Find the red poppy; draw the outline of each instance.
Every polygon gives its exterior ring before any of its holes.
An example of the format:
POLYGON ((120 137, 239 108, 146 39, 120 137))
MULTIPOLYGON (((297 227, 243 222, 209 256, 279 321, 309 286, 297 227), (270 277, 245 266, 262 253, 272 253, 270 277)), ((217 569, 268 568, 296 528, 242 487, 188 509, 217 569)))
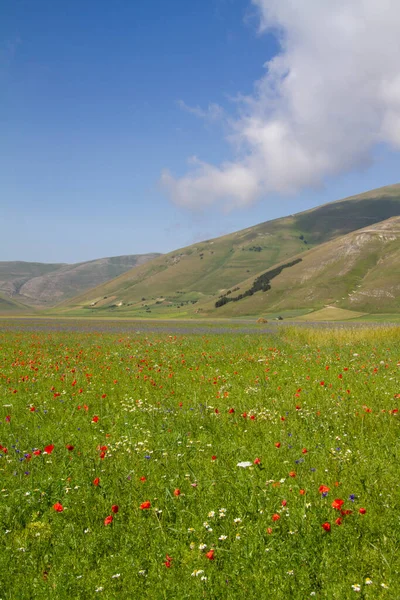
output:
POLYGON ((228 412, 229 414, 233 414, 235 412, 234 408, 230 408, 228 412))
POLYGON ((267 528, 267 532, 270 536, 271 535, 273 531, 271 527, 269 527, 267 528))
POLYGON ((176 488, 173 493, 174 495, 174 496, 178 497, 181 493, 180 489, 176 488))
POLYGON ((359 513, 363 515, 366 514, 366 509, 364 508, 360 508, 359 511, 359 513))
POLYGON ((257 465, 261 464, 261 462, 260 458, 257 457, 254 461, 254 464, 257 465))
POLYGON ((341 515, 346 516, 352 514, 353 511, 349 509, 344 509, 346 510, 341 510, 341 515))
POLYGON ((74 450, 74 446, 70 444, 69 444, 67 445, 66 446, 67 450, 72 451, 74 450))
POLYGON ((101 396, 103 399, 106 398, 106 394, 102 394, 102 396, 101 396))
POLYGON ((287 505, 287 501, 285 498, 283 501, 282 499, 281 505, 285 507, 287 505))
POLYGON ((300 489, 299 492, 300 495, 304 495, 306 494, 306 490, 302 489, 300 489))
POLYGON ((322 485, 319 487, 319 491, 321 494, 326 493, 330 491, 330 488, 324 485, 322 485))
POLYGON ((322 528, 326 531, 328 532, 331 531, 331 526, 329 522, 326 522, 322 524, 322 528))
POLYGON ((277 521, 281 518, 279 514, 276 513, 272 515, 272 519, 273 521, 277 521))
POLYGON ((118 513, 119 509, 119 506, 117 505, 112 505, 111 510, 114 514, 118 513))
POLYGON ((212 461, 215 461, 217 458, 216 454, 215 456, 214 454, 211 458, 212 461))
POLYGON ((303 448, 302 451, 303 454, 305 454, 309 451, 305 448, 303 448))
POLYGON ((94 417, 93 415, 92 422, 97 423, 99 421, 99 417, 95 415, 94 417))
POLYGON ((50 455, 53 451, 55 446, 52 444, 48 445, 44 448, 44 453, 45 453, 50 455))
POLYGON ((290 477, 295 478, 296 476, 296 472, 294 471, 290 471, 289 474, 290 477))
POLYGON ((147 481, 146 480, 146 478, 147 477, 144 476, 140 477, 140 481, 143 482, 147 481))
POLYGON ((104 525, 107 526, 112 523, 113 519, 113 517, 114 516, 110 515, 106 517, 104 521, 104 525))
POLYGON ((104 459, 106 455, 106 452, 104 451, 103 450, 100 454, 100 459, 104 459))
POLYGON ((204 555, 210 560, 214 560, 215 556, 214 558, 214 551, 215 553, 214 549, 210 549, 210 551, 209 551, 204 555))
POLYGON ((58 512, 63 512, 63 507, 61 503, 58 502, 53 505, 53 509, 58 512))
POLYGON ((342 521, 343 522, 341 517, 339 517, 335 520, 335 524, 339 526, 340 525, 342 525, 342 521))
POLYGON ((38 456, 41 454, 41 450, 40 449, 36 449, 38 450, 33 451, 33 455, 38 456))
POLYGON ((279 442, 277 442, 274 444, 276 448, 280 448, 281 447, 281 443, 279 442))
POLYGON ((344 503, 344 501, 340 499, 335 499, 332 503, 331 507, 339 511, 344 503))
POLYGON ((100 478, 98 477, 96 477, 93 481, 93 485, 96 486, 98 486, 100 482, 100 478))
POLYGON ((256 416, 255 415, 251 415, 250 417, 251 418, 249 419, 254 421, 256 418, 256 416))
POLYGON ((242 416, 243 418, 247 418, 247 413, 245 412, 241 414, 243 415, 242 416))
POLYGON ((144 502, 140 505, 140 509, 142 510, 146 510, 151 508, 151 503, 150 501, 146 501, 144 502))

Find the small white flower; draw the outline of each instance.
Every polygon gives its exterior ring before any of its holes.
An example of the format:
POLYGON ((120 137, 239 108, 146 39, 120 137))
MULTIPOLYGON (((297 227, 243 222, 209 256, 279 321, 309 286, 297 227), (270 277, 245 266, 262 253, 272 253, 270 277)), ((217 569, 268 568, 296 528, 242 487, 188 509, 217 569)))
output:
POLYGON ((290 570, 286 572, 288 573, 286 574, 290 575, 294 575, 294 571, 292 570, 290 570))
POLYGON ((207 545, 203 543, 201 543, 198 548, 202 551, 206 549, 207 545))
POLYGON ((191 576, 196 576, 196 577, 204 573, 204 570, 196 570, 198 569, 194 570, 191 574, 191 576))
POLYGON ((216 517, 215 516, 215 511, 210 511, 207 516, 210 518, 216 517))
POLYGON ((191 527, 192 528, 188 528, 188 533, 192 533, 195 532, 195 529, 191 527))
POLYGON ((102 592, 104 589, 104 587, 99 587, 95 589, 95 592, 102 592))
POLYGON ((241 537, 240 534, 236 534, 235 538, 236 536, 236 540, 240 540, 241 537))
POLYGON ((146 571, 144 570, 140 570, 139 569, 138 574, 142 576, 146 576, 146 571))
POLYGON ((196 545, 195 542, 191 542, 189 547, 190 547, 191 550, 194 550, 196 545))
POLYGON ((365 584, 368 585, 372 585, 373 583, 373 581, 369 578, 367 577, 365 580, 365 584))
POLYGON ((207 581, 208 578, 206 576, 202 576, 201 579, 203 581, 207 581))
POLYGON ((360 592, 361 590, 361 586, 358 584, 354 584, 351 586, 354 591, 356 592, 360 592))
POLYGON ((245 468, 252 466, 252 462, 246 461, 242 461, 244 462, 239 462, 237 465, 238 467, 245 468))
POLYGON ((227 536, 225 535, 221 535, 218 539, 221 541, 223 541, 227 539, 227 536))
POLYGON ((381 587, 385 589, 389 589, 389 586, 387 584, 383 583, 381 583, 381 587))
POLYGON ((121 576, 120 573, 116 573, 118 574, 114 574, 111 578, 115 579, 113 578, 119 578, 121 576))
POLYGON ((242 519, 240 518, 235 518, 234 521, 234 523, 241 523, 242 521, 242 519))

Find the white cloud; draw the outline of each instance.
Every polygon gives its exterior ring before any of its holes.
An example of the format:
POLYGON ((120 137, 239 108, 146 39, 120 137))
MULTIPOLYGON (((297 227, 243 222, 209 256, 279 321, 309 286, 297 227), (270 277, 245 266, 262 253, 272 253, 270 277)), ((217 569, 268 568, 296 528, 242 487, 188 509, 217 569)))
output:
MULTIPOLYGON (((244 206, 270 193, 295 193, 303 188, 320 185, 326 177, 368 164, 374 145, 386 143, 400 150, 400 3, 395 0, 252 0, 260 14, 260 31, 273 30, 280 40, 281 53, 265 64, 265 75, 255 83, 253 95, 240 99, 240 115, 229 123, 231 129, 230 140, 241 152, 235 159, 215 166, 196 159, 185 177, 175 178, 166 170, 162 176, 162 181, 173 200, 183 206, 198 207, 220 203, 231 206, 244 206)), ((211 111, 182 106, 185 110, 204 118, 211 111)))
POLYGON ((179 100, 177 103, 180 108, 185 111, 199 118, 201 118, 207 121, 215 121, 221 119, 223 115, 223 110, 221 106, 215 103, 210 103, 205 111, 199 106, 192 107, 186 104, 183 100, 179 100))

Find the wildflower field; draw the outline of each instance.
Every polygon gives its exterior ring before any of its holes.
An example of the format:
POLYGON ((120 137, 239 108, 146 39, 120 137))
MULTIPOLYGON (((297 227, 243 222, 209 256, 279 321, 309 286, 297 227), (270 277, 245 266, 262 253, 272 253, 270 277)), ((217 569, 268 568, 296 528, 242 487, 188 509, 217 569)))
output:
POLYGON ((35 331, 9 326, 0 331, 0 596, 1 600, 50 599, 214 599, 243 598, 300 599, 400 599, 400 521, 399 474, 400 330, 387 327, 353 330, 278 329, 276 333, 170 335, 167 331, 110 333, 98 331, 35 331))

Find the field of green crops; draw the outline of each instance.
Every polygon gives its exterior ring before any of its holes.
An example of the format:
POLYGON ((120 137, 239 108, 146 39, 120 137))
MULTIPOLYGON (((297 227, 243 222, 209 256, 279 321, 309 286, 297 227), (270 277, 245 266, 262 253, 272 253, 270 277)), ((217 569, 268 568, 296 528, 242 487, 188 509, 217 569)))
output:
POLYGON ((0 600, 54 599, 234 599, 400 599, 400 508, 399 477, 400 329, 393 327, 350 330, 280 329, 274 334, 213 333, 180 335, 157 332, 58 331, 53 321, 49 331, 7 326, 0 333, 0 600))

